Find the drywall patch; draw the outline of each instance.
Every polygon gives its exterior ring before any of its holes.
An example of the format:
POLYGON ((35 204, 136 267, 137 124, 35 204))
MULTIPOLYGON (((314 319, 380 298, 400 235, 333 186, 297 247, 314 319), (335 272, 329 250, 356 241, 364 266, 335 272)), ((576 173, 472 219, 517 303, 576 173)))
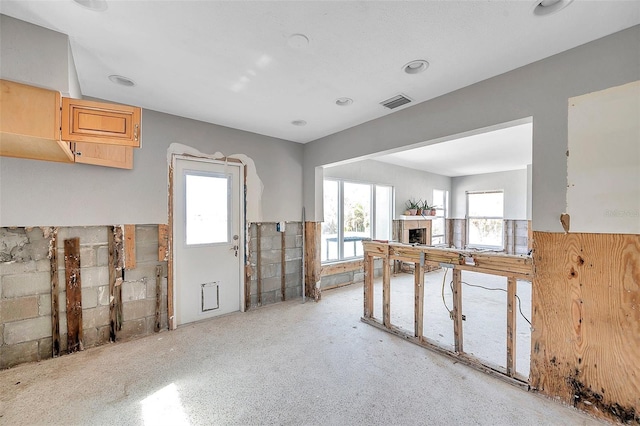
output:
POLYGON ((226 156, 220 152, 216 152, 213 154, 206 154, 192 147, 178 143, 172 143, 167 150, 167 161, 170 168, 173 155, 182 155, 215 160, 236 159, 246 166, 246 218, 247 222, 262 222, 262 195, 264 186, 257 172, 253 159, 243 154, 235 154, 226 156))

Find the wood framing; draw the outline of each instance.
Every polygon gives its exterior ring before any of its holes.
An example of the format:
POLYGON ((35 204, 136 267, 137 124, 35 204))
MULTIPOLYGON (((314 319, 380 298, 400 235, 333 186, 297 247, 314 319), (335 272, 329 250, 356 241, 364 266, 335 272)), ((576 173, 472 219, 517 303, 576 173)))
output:
POLYGON ((534 232, 534 257, 537 271, 532 285, 532 305, 531 386, 546 395, 556 398, 598 416, 603 416, 627 424, 640 423, 640 375, 638 369, 640 354, 640 235, 628 234, 595 234, 534 232))
POLYGON ((80 241, 78 237, 64 240, 64 255, 66 286, 66 307, 67 329, 67 350, 70 354, 83 349, 82 303, 80 261, 80 241))
POLYGON ((262 251, 261 246, 261 224, 257 222, 256 227, 256 259, 257 279, 256 277, 257 285, 257 305, 260 306, 262 305, 262 279, 261 256, 262 251))
POLYGON ((122 227, 118 226, 114 227, 112 226, 108 228, 108 257, 110 314, 109 313, 110 337, 110 341, 115 342, 117 338, 117 332, 121 330, 123 318, 122 313, 122 292, 123 248, 123 234, 122 227))
POLYGON ((135 238, 135 225, 124 225, 124 255, 125 269, 129 270, 136 268, 136 261, 135 238))
POLYGON ((173 330, 177 328, 177 324, 174 309, 174 264, 173 229, 173 195, 174 181, 173 177, 174 173, 173 163, 169 164, 168 177, 169 182, 168 187, 168 244, 169 252, 168 252, 167 275, 167 308, 168 326, 169 330, 173 330))
POLYGON ((160 262, 168 260, 169 250, 169 244, 168 246, 169 238, 169 226, 161 223, 158 227, 158 261, 160 262))
POLYGON ((453 316, 454 338, 454 344, 455 352, 460 353, 464 353, 463 338, 463 323, 462 325, 463 318, 462 310, 461 271, 460 269, 453 269, 453 308, 452 312, 453 316))
POLYGON ((422 254, 420 262, 416 263, 415 264, 414 283, 415 287, 414 292, 415 296, 414 315, 415 315, 414 322, 414 336, 417 338, 421 338, 423 334, 424 301, 424 254, 422 254))
POLYGON ((58 229, 54 228, 51 233, 51 237, 49 253, 50 265, 51 297, 52 333, 52 356, 56 357, 60 355, 60 329, 59 306, 59 281, 57 255, 57 235, 58 229))
POLYGON ((363 270, 364 266, 364 259, 359 260, 342 262, 324 265, 321 266, 321 271, 320 273, 321 277, 344 273, 348 272, 359 271, 363 270))
POLYGON ((516 373, 516 342, 517 332, 516 328, 517 312, 517 282, 515 278, 509 277, 507 281, 507 359, 506 361, 507 375, 513 377, 516 373))
POLYGON ((305 295, 312 298, 316 301, 320 300, 321 294, 319 283, 321 279, 321 261, 320 257, 321 243, 321 222, 305 222, 305 251, 304 255, 305 269, 305 295))
POLYGON ((159 332, 161 328, 161 313, 162 291, 162 266, 157 264, 156 269, 156 280, 155 285, 156 301, 155 314, 154 331, 159 332))
POLYGON ((285 234, 285 230, 281 230, 281 301, 286 301, 286 251, 285 234))

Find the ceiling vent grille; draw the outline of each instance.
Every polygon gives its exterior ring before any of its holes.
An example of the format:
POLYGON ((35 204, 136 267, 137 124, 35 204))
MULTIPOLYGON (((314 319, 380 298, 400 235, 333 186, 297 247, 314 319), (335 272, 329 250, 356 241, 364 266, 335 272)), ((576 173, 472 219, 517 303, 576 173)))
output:
POLYGON ((413 101, 405 95, 401 94, 398 95, 384 101, 380 102, 381 105, 389 109, 394 109, 401 106, 411 102, 413 101))

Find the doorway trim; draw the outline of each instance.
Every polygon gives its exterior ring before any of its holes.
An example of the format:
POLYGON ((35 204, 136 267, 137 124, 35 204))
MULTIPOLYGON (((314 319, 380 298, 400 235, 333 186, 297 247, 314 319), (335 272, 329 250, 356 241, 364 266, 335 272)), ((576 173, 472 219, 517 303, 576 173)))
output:
POLYGON ((247 166, 239 159, 227 157, 214 158, 210 156, 200 156, 185 154, 178 154, 172 153, 168 173, 168 244, 169 249, 167 283, 167 306, 168 326, 169 330, 175 330, 177 326, 175 311, 176 294, 175 281, 175 261, 174 254, 175 250, 174 237, 174 172, 177 159, 206 162, 216 164, 225 164, 232 163, 240 168, 242 180, 239 186, 239 194, 235 194, 239 197, 240 204, 241 238, 242 255, 239 267, 240 271, 240 311, 245 312, 248 306, 249 294, 248 284, 251 280, 247 276, 248 272, 246 266, 248 249, 247 244, 246 200, 247 166))

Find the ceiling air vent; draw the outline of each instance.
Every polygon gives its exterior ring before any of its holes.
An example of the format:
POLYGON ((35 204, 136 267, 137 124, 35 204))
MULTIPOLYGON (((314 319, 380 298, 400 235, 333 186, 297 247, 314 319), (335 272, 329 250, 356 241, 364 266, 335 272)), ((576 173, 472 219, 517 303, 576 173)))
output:
POLYGON ((394 109, 401 106, 411 102, 413 101, 405 95, 401 94, 398 95, 384 101, 380 102, 381 105, 385 107, 390 109, 394 109))

